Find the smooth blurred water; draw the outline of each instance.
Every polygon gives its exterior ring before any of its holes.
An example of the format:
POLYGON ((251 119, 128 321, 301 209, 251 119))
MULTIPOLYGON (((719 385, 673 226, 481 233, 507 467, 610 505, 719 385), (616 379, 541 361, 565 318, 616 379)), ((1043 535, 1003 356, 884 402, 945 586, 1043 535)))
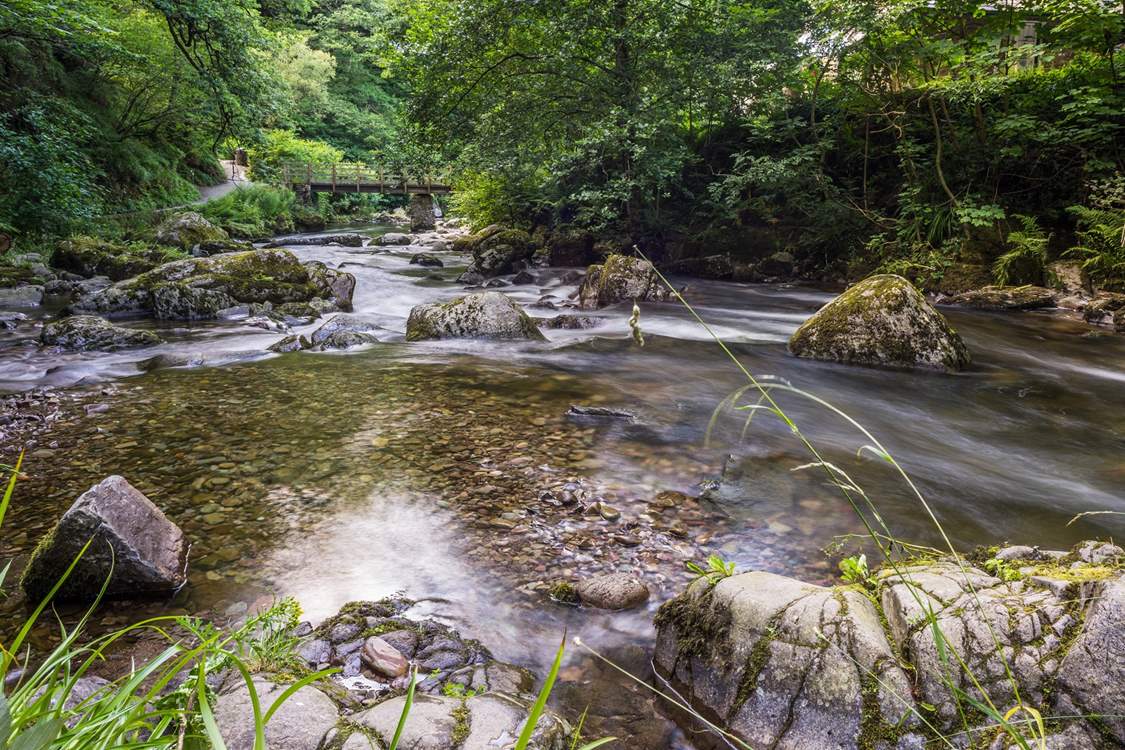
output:
MULTIPOLYGON (((776 419, 762 412, 741 436, 746 411, 721 411, 709 445, 704 441, 713 412, 745 379, 688 311, 674 303, 641 305, 646 347, 631 343, 625 306, 588 313, 605 319, 595 330, 547 330, 548 343, 453 341, 406 344, 402 337, 410 307, 464 293, 454 281, 467 259, 444 254, 443 270, 411 266, 411 246, 377 254, 365 248, 303 246, 293 252, 356 274, 355 313, 381 326, 383 343, 350 352, 270 355, 265 348, 282 336, 230 322, 155 325, 167 343, 138 352, 57 355, 39 350, 28 327, 0 338, 0 385, 11 391, 39 385, 79 386, 124 378, 106 413, 62 423, 50 435, 60 447, 31 457, 0 548, 0 556, 25 553, 79 493, 109 473, 122 473, 182 524, 194 543, 191 585, 179 599, 154 607, 208 613, 263 594, 296 594, 312 619, 328 616, 347 600, 405 592, 494 648, 498 656, 540 668, 547 664, 563 627, 628 662, 651 638, 651 610, 686 581, 674 539, 643 561, 658 593, 647 611, 613 615, 547 604, 534 582, 641 564, 611 544, 564 550, 509 539, 505 531, 477 523, 503 511, 536 514, 535 473, 588 480, 605 490, 627 519, 645 519, 645 503, 663 489, 700 495, 700 482, 720 480, 700 512, 726 519, 718 524, 688 516, 691 543, 740 563, 826 582, 834 570, 820 550, 838 535, 863 530, 845 500, 814 470, 793 471, 811 459, 793 433, 776 419), (564 416, 572 403, 610 405, 636 413, 636 425, 578 425, 564 416), (211 366, 140 374, 137 362, 158 353, 189 354, 211 366), (527 472, 511 486, 491 485, 527 472)), ((909 474, 954 542, 962 547, 1008 541, 1059 548, 1088 537, 1122 536, 1125 516, 1098 514, 1067 525, 1078 512, 1125 509, 1125 337, 1099 333, 1081 322, 1046 313, 995 314, 942 308, 974 353, 973 367, 957 375, 870 369, 794 359, 784 349, 790 333, 832 295, 809 289, 679 279, 696 310, 753 374, 788 383, 844 410, 880 440, 909 474)), ((922 544, 939 544, 937 526, 892 467, 859 450, 871 440, 837 414, 800 394, 776 392, 778 402, 819 450, 861 482, 895 535, 922 544)), ((537 307, 545 295, 560 305, 575 288, 560 282, 565 270, 538 271, 537 283, 501 289, 541 318, 572 310, 537 307)), ((571 683, 597 693, 620 683, 576 652, 571 683)), ((651 714, 640 696, 618 688, 621 713, 651 714)), ((607 732, 627 719, 602 716, 607 732)))

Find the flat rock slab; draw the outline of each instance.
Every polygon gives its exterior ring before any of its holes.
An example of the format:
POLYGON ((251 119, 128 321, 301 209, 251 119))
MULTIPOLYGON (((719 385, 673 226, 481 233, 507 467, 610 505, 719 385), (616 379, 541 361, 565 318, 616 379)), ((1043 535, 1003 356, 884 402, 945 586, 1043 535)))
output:
POLYGON ((49 323, 43 329, 40 339, 43 345, 74 351, 112 351, 158 345, 162 340, 152 331, 134 329, 116 325, 97 316, 77 315, 49 323))
POLYGON ((63 576, 72 562, 82 556, 57 594, 58 598, 85 601, 95 599, 108 578, 106 597, 129 598, 173 593, 186 582, 188 544, 181 530, 144 495, 119 476, 111 476, 81 495, 34 551, 20 583, 32 601, 40 601, 63 576), (89 547, 81 553, 89 540, 89 547))
MULTIPOLYGON (((306 686, 292 694, 272 716, 265 729, 267 747, 271 750, 321 750, 329 733, 336 728, 338 721, 338 707, 328 696, 314 687, 306 686)), ((214 707, 215 718, 228 750, 253 750, 255 737, 254 716, 249 691, 244 681, 239 676, 230 679, 234 686, 219 695, 214 707)), ((264 713, 286 688, 256 675, 252 680, 264 713)))

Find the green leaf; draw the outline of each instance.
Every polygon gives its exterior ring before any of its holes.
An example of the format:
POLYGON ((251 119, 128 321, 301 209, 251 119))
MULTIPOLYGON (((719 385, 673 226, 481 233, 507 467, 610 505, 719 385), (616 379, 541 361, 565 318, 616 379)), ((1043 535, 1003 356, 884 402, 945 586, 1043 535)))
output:
POLYGON ((410 676, 410 681, 403 709, 400 715, 399 719, 389 750, 397 750, 398 745, 407 719, 412 708, 417 678, 416 670, 412 670, 410 676))
POLYGON ((63 724, 62 720, 57 717, 49 717, 39 722, 29 729, 19 734, 8 746, 8 750, 46 750, 58 736, 63 724))
POLYGON ((565 650, 566 637, 565 631, 551 669, 525 723, 523 730, 515 746, 515 750, 526 750, 539 719, 544 710, 549 696, 560 669, 565 650))

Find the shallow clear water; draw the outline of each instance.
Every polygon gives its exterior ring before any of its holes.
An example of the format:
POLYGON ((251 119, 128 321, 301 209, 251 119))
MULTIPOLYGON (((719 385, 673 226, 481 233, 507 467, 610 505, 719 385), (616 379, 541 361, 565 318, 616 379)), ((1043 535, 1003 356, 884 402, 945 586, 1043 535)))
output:
MULTIPOLYGON (((620 661, 643 670, 654 608, 684 584, 683 562, 714 551, 741 564, 826 581, 834 565, 820 550, 837 535, 862 530, 846 502, 813 471, 792 471, 810 459, 789 429, 762 413, 740 438, 745 411, 720 413, 710 445, 703 444, 713 410, 745 381, 700 326, 675 304, 642 304, 646 347, 631 344, 624 307, 598 311, 605 325, 586 331, 547 331, 549 343, 402 342, 405 319, 412 305, 460 294, 454 279, 464 261, 448 255, 439 281, 407 261, 417 247, 377 254, 365 249, 309 246, 293 250, 357 274, 355 311, 385 329, 381 344, 344 353, 267 354, 264 349, 282 336, 233 323, 160 326, 167 342, 156 351, 50 356, 29 342, 29 327, 0 339, 0 383, 9 391, 43 384, 84 386, 107 410, 59 422, 32 453, 0 547, 0 556, 24 553, 79 493, 111 472, 125 475, 183 526, 193 541, 191 584, 174 602, 152 604, 148 609, 216 613, 263 595, 295 594, 313 620, 332 614, 346 601, 404 592, 492 647, 496 656, 543 669, 564 627, 620 661), (647 611, 612 615, 550 604, 543 592, 553 580, 618 569, 639 571, 656 593, 647 611), (622 514, 616 522, 541 503, 540 491, 575 481, 622 514), (575 422, 564 415, 571 403, 615 406, 637 414, 635 424, 575 422), (137 362, 158 352, 190 354, 214 366, 138 373, 137 362), (696 498, 706 480, 722 480, 706 499, 654 503, 657 493, 672 489, 696 498), (120 377, 121 393, 103 396, 91 385, 120 377)), ((1066 524, 1080 511, 1125 509, 1125 336, 1099 335, 1080 322, 1046 314, 991 314, 945 309, 975 355, 973 368, 955 376, 847 367, 793 359, 784 350, 791 331, 831 295, 807 289, 682 280, 695 307, 755 375, 774 375, 837 405, 873 432, 908 471, 958 546, 1009 540, 1058 548, 1092 536, 1122 535, 1122 516, 1101 515, 1066 524)), ((778 394, 779 402, 820 450, 862 482, 896 535, 935 545, 936 528, 888 465, 856 452, 869 441, 832 412, 794 394, 778 394)), ((601 700, 592 729, 631 734, 634 747, 668 747, 676 740, 646 702, 576 651, 558 696, 579 711, 592 694, 601 700)), ((572 290, 554 268, 533 285, 503 288, 537 316, 558 314, 534 304, 546 293, 561 303, 572 290)), ((110 619, 140 611, 134 604, 110 619)))

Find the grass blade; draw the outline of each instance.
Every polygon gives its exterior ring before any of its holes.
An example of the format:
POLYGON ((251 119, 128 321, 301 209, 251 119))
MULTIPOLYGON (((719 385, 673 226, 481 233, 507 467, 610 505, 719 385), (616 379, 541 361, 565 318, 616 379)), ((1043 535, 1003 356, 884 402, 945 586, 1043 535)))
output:
POLYGON ((412 707, 414 697, 416 681, 416 670, 412 670, 410 674, 410 681, 403 709, 398 722, 394 736, 388 750, 397 750, 398 745, 406 722, 412 707))
POLYGON ((549 696, 560 669, 565 650, 566 638, 565 632, 556 655, 551 669, 525 723, 524 728, 513 750, 526 750, 539 719, 544 710, 549 696))

